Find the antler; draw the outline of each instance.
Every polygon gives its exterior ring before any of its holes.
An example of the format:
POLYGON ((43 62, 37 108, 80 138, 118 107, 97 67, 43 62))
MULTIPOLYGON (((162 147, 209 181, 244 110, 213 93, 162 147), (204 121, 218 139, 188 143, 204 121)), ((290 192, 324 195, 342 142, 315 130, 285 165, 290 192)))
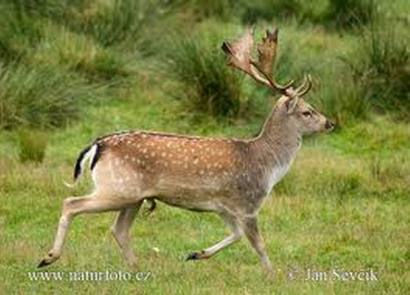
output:
POLYGON ((257 47, 258 54, 260 67, 262 72, 269 76, 273 76, 273 65, 275 61, 276 57, 277 48, 278 34, 278 30, 277 28, 272 32, 266 29, 266 37, 262 37, 262 44, 258 44, 257 47))
POLYGON ((258 62, 256 62, 252 59, 251 52, 254 45, 253 34, 249 28, 241 38, 231 44, 227 42, 223 42, 222 49, 228 56, 228 65, 232 66, 246 73, 258 82, 272 89, 287 95, 286 91, 293 83, 293 81, 288 82, 285 86, 280 85, 272 78, 273 66, 276 56, 277 46, 278 30, 276 29, 271 33, 268 29, 266 32, 266 37, 262 38, 262 43, 257 45, 258 55, 258 62))
POLYGON ((311 86, 310 75, 296 91, 290 88, 294 83, 293 79, 284 85, 278 84, 273 77, 273 65, 276 58, 278 35, 278 29, 273 30, 273 32, 266 30, 266 37, 262 38, 262 43, 257 45, 258 57, 258 61, 253 60, 251 55, 254 44, 253 33, 248 29, 242 37, 233 43, 224 42, 222 45, 222 49, 228 56, 228 65, 232 66, 244 72, 260 83, 270 88, 288 96, 293 96, 297 94, 305 95, 311 86), (306 83, 310 83, 307 86, 306 83))
POLYGON ((304 79, 302 83, 295 91, 296 95, 300 97, 304 95, 311 89, 312 85, 311 77, 309 73, 304 79))
POLYGON ((288 107, 288 113, 292 113, 299 100, 299 98, 306 94, 311 88, 312 86, 311 76, 308 74, 309 75, 305 76, 303 81, 301 85, 296 89, 291 88, 287 89, 288 94, 287 94, 291 99, 291 101, 288 107))

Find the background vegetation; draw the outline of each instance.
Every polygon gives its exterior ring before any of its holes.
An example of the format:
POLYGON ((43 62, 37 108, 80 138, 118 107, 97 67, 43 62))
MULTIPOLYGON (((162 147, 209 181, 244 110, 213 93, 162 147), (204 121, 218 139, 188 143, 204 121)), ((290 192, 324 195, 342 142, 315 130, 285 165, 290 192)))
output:
MULTIPOLYGON (((39 293, 70 293, 74 290, 91 293, 197 294, 201 293, 242 294, 407 294, 410 290, 408 262, 409 258, 410 132, 408 115, 410 108, 409 22, 410 8, 408 1, 274 0, 237 1, 227 0, 178 0, 174 1, 110 0, 86 1, 29 0, 0 1, 0 287, 6 294, 39 293), (154 277, 146 282, 86 282, 30 281, 28 274, 51 245, 63 198, 72 195, 81 195, 89 189, 90 183, 87 179, 74 191, 63 186, 63 180, 69 180, 73 163, 80 149, 97 136, 123 129, 147 129, 213 136, 249 137, 259 129, 274 100, 272 94, 227 67, 220 46, 224 40, 237 37, 247 25, 255 25, 259 39, 265 27, 280 27, 279 58, 275 69, 278 80, 301 79, 305 73, 312 73, 315 85, 308 98, 315 106, 337 122, 337 129, 332 134, 308 138, 289 175, 277 186, 261 212, 261 226, 277 276, 271 282, 263 276, 256 256, 245 242, 240 242, 206 262, 186 263, 182 260, 188 252, 206 247, 223 237, 226 231, 216 216, 187 212, 161 205, 151 217, 138 218, 132 232, 135 249, 139 256, 140 270, 153 272, 154 277), (352 271, 374 269, 379 275, 379 282, 306 282, 301 279, 288 281, 287 269, 308 269, 329 270, 336 268, 352 271)), ((46 271, 134 271, 125 265, 108 231, 114 213, 79 217, 73 224, 62 259, 46 271)))

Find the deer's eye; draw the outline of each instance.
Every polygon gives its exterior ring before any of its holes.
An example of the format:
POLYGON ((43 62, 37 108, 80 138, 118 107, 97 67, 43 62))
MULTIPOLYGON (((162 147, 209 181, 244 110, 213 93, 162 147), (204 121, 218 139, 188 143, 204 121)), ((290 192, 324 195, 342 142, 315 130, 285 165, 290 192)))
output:
POLYGON ((311 117, 312 115, 313 114, 309 111, 306 111, 302 112, 302 115, 306 117, 311 117))

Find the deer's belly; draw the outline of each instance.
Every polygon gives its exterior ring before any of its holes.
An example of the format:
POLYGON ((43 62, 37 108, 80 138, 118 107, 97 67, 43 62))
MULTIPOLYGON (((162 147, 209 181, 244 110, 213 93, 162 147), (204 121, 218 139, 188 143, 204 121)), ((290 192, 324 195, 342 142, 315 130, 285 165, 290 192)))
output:
POLYGON ((225 197, 230 192, 227 192, 226 187, 220 182, 216 181, 212 182, 208 181, 202 181, 188 180, 184 182, 176 181, 161 180, 156 187, 158 194, 156 197, 161 201, 170 205, 180 207, 186 209, 198 211, 218 211, 220 206, 220 199, 225 197))
POLYGON ((187 196, 177 197, 179 196, 176 196, 172 197, 158 197, 157 199, 171 206, 177 207, 193 211, 206 212, 215 211, 219 211, 219 207, 217 203, 211 200, 205 200, 200 198, 194 199, 189 199, 185 197, 187 196))

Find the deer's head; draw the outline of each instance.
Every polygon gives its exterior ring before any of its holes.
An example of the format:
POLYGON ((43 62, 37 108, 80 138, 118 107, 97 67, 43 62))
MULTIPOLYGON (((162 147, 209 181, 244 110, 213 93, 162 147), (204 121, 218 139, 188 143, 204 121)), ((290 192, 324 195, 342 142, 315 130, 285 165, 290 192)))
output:
POLYGON ((304 100, 303 96, 308 93, 312 86, 311 77, 307 75, 301 85, 296 88, 293 87, 294 81, 290 81, 284 85, 278 84, 273 77, 273 65, 275 61, 277 51, 278 31, 276 28, 273 32, 267 31, 266 37, 262 38, 262 43, 257 45, 258 59, 256 62, 252 57, 252 51, 254 43, 253 34, 249 29, 240 39, 232 43, 224 42, 222 48, 228 57, 228 64, 233 67, 243 71, 259 83, 269 88, 274 91, 282 94, 281 98, 275 103, 275 115, 279 116, 286 123, 291 124, 302 134, 308 134, 333 130, 334 124, 304 100))

